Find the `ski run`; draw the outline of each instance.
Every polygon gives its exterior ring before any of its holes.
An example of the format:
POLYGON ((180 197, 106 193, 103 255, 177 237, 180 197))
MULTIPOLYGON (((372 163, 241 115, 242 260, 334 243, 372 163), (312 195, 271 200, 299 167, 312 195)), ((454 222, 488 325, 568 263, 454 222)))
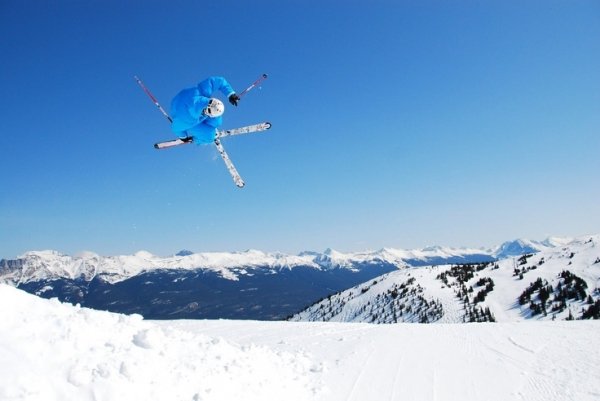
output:
POLYGON ((214 320, 186 321, 147 321, 136 315, 129 316, 91 310, 40 298, 6 285, 0 285, 0 361, 0 400, 62 401, 149 400, 226 401, 304 400, 329 401, 394 400, 498 400, 556 401, 561 400, 599 400, 600 326, 599 321, 564 321, 527 323, 417 324, 374 325, 363 323, 270 322, 214 320))

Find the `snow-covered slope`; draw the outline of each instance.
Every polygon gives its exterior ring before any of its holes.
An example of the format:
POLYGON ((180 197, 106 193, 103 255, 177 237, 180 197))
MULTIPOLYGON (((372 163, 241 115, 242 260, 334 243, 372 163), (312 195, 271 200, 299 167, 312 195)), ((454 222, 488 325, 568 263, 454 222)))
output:
POLYGON ((600 322, 595 321, 454 325, 380 325, 337 323, 269 322, 212 320, 147 322, 138 316, 128 316, 90 310, 39 298, 5 285, 0 285, 0 305, 11 305, 0 309, 0 400, 15 401, 108 401, 116 400, 253 401, 275 400, 310 401, 404 400, 477 401, 526 400, 530 401, 599 400, 597 385, 600 379, 597 366, 600 359, 600 322))
POLYGON ((559 248, 548 248, 540 252, 494 262, 474 265, 454 266, 448 265, 421 267, 396 271, 328 297, 293 317, 297 321, 328 321, 385 323, 402 322, 463 322, 489 320, 504 322, 513 322, 531 318, 541 320, 594 317, 600 307, 600 235, 578 238, 559 248))

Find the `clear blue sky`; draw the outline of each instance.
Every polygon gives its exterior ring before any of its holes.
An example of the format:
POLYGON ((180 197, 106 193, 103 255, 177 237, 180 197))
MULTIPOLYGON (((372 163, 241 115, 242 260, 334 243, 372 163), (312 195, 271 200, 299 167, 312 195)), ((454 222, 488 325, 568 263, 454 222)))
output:
POLYGON ((87 249, 107 256, 145 250, 165 256, 184 248, 196 251, 241 251, 249 248, 293 253, 330 247, 347 252, 385 247, 412 248, 435 244, 455 246, 489 246, 518 237, 541 239, 548 235, 572 236, 600 232, 600 3, 596 1, 175 1, 31 1, 3 0, 0 4, 0 186, 0 257, 11 258, 29 250, 52 249, 71 254, 87 249), (239 92, 263 72, 270 74, 266 83, 243 99, 239 107, 226 109, 224 129, 269 120, 274 127, 265 134, 224 139, 223 143, 247 184, 243 190, 236 188, 213 146, 155 150, 152 143, 172 137, 167 123, 132 78, 137 73, 166 108, 174 94, 210 75, 224 75, 239 92))

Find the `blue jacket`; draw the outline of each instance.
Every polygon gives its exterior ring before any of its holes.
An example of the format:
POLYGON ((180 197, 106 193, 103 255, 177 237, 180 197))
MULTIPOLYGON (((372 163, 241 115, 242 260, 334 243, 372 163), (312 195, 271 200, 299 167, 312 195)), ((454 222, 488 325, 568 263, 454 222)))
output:
POLYGON ((209 101, 215 91, 220 91, 227 97, 235 93, 225 78, 218 76, 212 76, 202 81, 195 87, 182 90, 174 97, 171 103, 171 116, 173 120, 171 128, 179 137, 193 136, 196 143, 209 143, 213 141, 216 135, 216 128, 222 124, 222 116, 216 117, 209 117, 203 114, 203 110, 207 107, 209 101))

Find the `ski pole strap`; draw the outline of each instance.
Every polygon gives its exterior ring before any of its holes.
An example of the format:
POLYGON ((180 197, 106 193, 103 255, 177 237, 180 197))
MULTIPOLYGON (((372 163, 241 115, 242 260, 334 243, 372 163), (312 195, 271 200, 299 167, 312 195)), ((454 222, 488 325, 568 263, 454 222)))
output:
POLYGON ((238 96, 241 98, 248 92, 251 90, 263 81, 268 78, 267 74, 263 74, 247 88, 242 91, 238 96))

